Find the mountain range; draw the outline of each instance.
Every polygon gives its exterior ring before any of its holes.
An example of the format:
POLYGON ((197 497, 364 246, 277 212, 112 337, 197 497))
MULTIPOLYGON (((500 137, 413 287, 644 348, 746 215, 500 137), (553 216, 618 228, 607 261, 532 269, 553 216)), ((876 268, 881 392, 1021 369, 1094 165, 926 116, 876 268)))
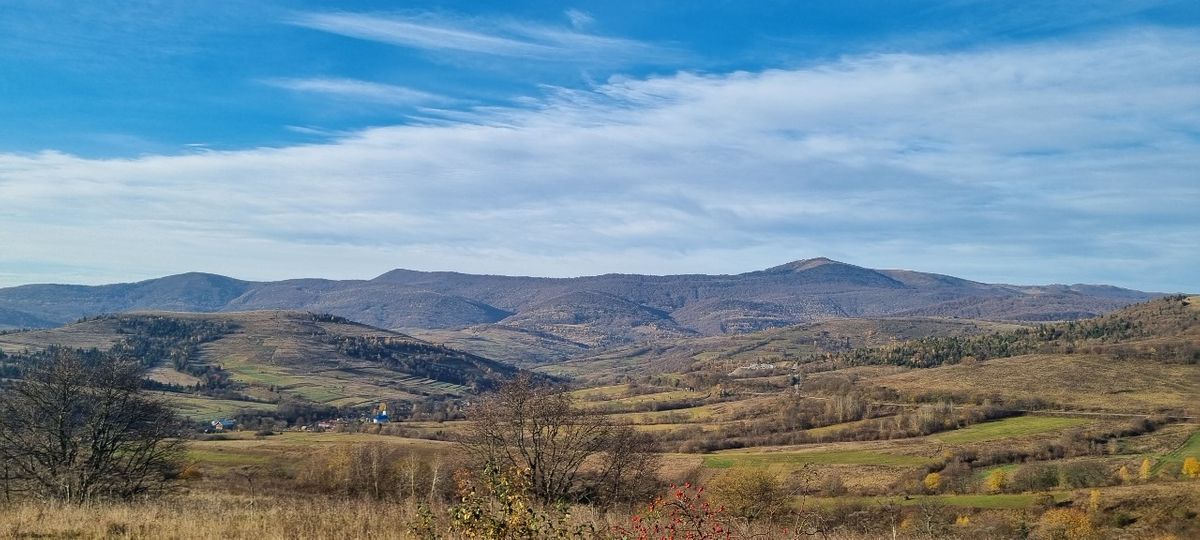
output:
POLYGON ((522 350, 539 349, 561 357, 654 339, 739 333, 837 318, 880 317, 953 317, 1005 321, 1050 321, 1091 317, 1160 295, 1104 285, 1019 286, 976 282, 944 275, 901 270, 875 270, 819 257, 736 275, 666 275, 610 274, 572 278, 547 278, 394 270, 369 280, 296 279, 268 282, 245 281, 213 274, 187 273, 139 282, 96 286, 68 285, 29 285, 0 289, 0 328, 53 327, 92 315, 143 310, 194 312, 224 312, 262 310, 297 310, 333 314, 372 326, 409 331, 423 338, 474 339, 522 350))

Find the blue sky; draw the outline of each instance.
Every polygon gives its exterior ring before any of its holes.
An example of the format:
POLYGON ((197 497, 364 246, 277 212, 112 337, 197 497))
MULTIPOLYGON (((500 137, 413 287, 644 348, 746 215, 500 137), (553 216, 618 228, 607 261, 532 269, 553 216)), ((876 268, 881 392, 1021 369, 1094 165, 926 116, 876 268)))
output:
POLYGON ((197 270, 257 280, 297 277, 368 278, 393 268, 562 276, 611 272, 741 272, 823 255, 872 268, 907 268, 1007 283, 1107 283, 1150 290, 1200 290, 1200 26, 1200 5, 1193 1, 1047 2, 354 2, 0 1, 0 286, 34 282, 105 283, 197 270))

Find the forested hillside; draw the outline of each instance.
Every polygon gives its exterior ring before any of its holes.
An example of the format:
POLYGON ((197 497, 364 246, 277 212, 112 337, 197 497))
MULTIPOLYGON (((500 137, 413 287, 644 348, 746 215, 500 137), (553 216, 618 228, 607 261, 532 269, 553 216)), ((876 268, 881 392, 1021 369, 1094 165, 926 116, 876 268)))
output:
POLYGON ((142 313, 92 317, 57 329, 0 334, 0 350, 5 354, 4 369, 7 376, 20 376, 20 364, 57 346, 88 350, 102 360, 128 360, 148 368, 147 388, 168 392, 184 409, 199 413, 232 412, 241 408, 272 409, 285 402, 296 401, 339 407, 364 405, 389 400, 399 403, 460 396, 493 388, 501 381, 517 373, 515 368, 472 354, 425 342, 396 332, 373 328, 337 316, 290 312, 253 312, 224 314, 142 313))
POLYGON ((208 274, 184 274, 136 283, 99 286, 33 285, 0 289, 0 328, 47 327, 105 313, 145 310, 224 312, 255 310, 298 310, 335 314, 363 324, 409 332, 424 331, 442 341, 477 343, 477 350, 511 354, 515 347, 524 350, 532 361, 551 361, 640 342, 693 335, 738 334, 838 318, 921 317, 929 316, 1012 321, 1046 321, 1087 318, 1156 296, 1152 293, 1089 285, 1021 286, 986 284, 942 275, 900 270, 875 270, 817 257, 737 275, 643 275, 611 274, 573 278, 516 277, 394 270, 369 280, 298 279, 274 282, 250 282, 208 274))

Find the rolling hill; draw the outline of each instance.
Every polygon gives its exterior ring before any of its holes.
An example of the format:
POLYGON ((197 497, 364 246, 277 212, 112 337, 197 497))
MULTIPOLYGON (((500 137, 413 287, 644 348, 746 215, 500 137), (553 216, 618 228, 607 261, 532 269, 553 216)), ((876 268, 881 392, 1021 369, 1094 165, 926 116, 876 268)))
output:
POLYGON ((187 411, 199 413, 245 408, 270 408, 279 403, 291 400, 334 406, 359 406, 380 401, 413 402, 432 397, 457 397, 489 387, 517 372, 515 368, 488 359, 423 341, 404 334, 356 323, 339 317, 298 312, 262 311, 213 314, 141 312, 92 318, 58 328, 0 334, 0 350, 10 354, 43 349, 52 345, 109 350, 135 358, 152 368, 150 374, 187 411))
POLYGON ((427 335, 449 342, 473 341, 499 351, 520 345, 533 360, 544 361, 666 337, 735 334, 838 318, 947 317, 1011 321, 1037 321, 1086 318, 1157 296, 1151 293, 1094 285, 1011 286, 980 283, 942 275, 900 270, 875 270, 818 257, 738 275, 679 275, 661 276, 614 274, 573 278, 514 277, 394 270, 370 280, 297 279, 274 282, 249 282, 208 274, 190 273, 135 283, 98 286, 32 285, 0 289, 0 327, 47 327, 98 314, 142 310, 221 312, 264 310, 295 310, 337 314, 361 323, 408 332, 433 331, 427 335))
MULTIPOLYGON (((543 366, 536 369, 545 373, 593 381, 614 381, 625 375, 636 375, 703 370, 730 372, 743 365, 765 363, 784 365, 803 360, 816 353, 846 351, 861 347, 876 347, 906 340, 930 337, 953 337, 972 336, 1021 328, 1018 324, 973 320, 918 317, 835 319, 781 328, 773 328, 755 332, 658 341, 650 343, 627 346, 543 366)), ((471 349, 471 343, 451 342, 471 349)))
POLYGON ((929 369, 918 369, 862 380, 862 384, 893 390, 909 398, 948 396, 1001 396, 1011 401, 1041 402, 1052 408, 1123 413, 1164 413, 1195 417, 1200 416, 1200 311, 1200 297, 1173 296, 1135 305, 1094 319, 1046 326, 1049 330, 1019 334, 1010 354, 1000 354, 982 361, 962 361, 949 356, 947 364, 929 369))

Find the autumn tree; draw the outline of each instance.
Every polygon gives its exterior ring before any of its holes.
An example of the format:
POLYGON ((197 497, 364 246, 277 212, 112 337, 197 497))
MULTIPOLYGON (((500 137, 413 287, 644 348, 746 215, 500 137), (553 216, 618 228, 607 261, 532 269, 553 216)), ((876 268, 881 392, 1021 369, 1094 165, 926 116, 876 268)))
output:
POLYGON ((992 493, 999 493, 1008 487, 1009 481, 1007 473, 1002 469, 997 468, 988 474, 985 480, 985 486, 987 490, 992 493))
POLYGON ((1181 468, 1181 474, 1185 477, 1193 479, 1200 478, 1200 460, 1193 456, 1190 456, 1185 459, 1181 468))
POLYGON ((1152 466, 1151 462, 1148 458, 1144 458, 1141 463, 1139 470, 1138 479, 1143 482, 1150 481, 1152 474, 1152 466))
POLYGON ((543 503, 599 496, 618 497, 634 493, 633 483, 651 480, 658 462, 646 440, 631 430, 613 426, 602 416, 577 407, 569 394, 523 374, 502 386, 498 392, 484 397, 470 407, 467 414, 471 426, 460 440, 460 444, 481 470, 500 471, 516 470, 528 476, 530 492, 543 503), (590 462, 591 473, 583 468, 590 462))
POLYGON ((931 472, 926 475, 923 480, 923 484, 928 491, 937 492, 941 486, 941 475, 936 472, 931 472))
POLYGON ((1132 474, 1129 469, 1126 465, 1122 465, 1118 470, 1118 478, 1122 484, 1127 484, 1131 483, 1133 479, 1132 474))
POLYGON ((138 363, 121 361, 98 351, 53 348, 32 357, 23 367, 23 378, 0 389, 0 456, 5 464, 6 492, 74 502, 105 498, 127 499, 164 490, 176 476, 182 459, 184 424, 165 403, 149 398, 140 391, 143 369, 138 363))
POLYGON ((1088 516, 1084 511, 1073 508, 1055 508, 1044 512, 1038 522, 1035 532, 1035 538, 1074 540, 1082 540, 1095 538, 1096 532, 1088 516))

